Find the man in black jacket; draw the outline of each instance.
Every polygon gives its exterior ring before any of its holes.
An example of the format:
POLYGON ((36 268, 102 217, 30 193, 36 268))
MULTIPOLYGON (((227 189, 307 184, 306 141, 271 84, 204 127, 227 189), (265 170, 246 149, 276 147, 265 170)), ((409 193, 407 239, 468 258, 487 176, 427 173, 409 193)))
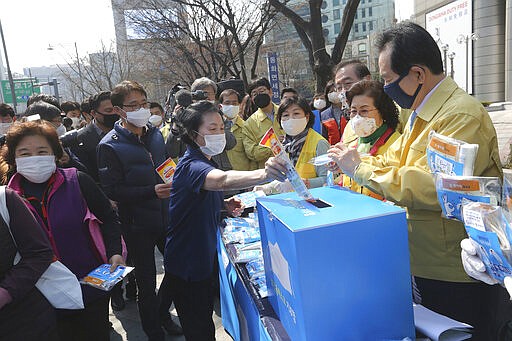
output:
POLYGON ((87 168, 88 172, 95 181, 99 184, 96 149, 101 140, 113 127, 115 122, 119 119, 118 115, 114 113, 114 109, 111 102, 109 90, 94 95, 89 99, 90 107, 93 120, 87 126, 75 131, 68 133, 62 138, 63 144, 71 149, 71 150, 87 168))

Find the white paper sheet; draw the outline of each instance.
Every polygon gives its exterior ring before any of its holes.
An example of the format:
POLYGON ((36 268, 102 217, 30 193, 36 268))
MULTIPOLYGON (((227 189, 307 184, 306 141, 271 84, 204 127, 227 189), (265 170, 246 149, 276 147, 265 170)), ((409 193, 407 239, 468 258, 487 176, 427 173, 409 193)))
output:
POLYGON ((421 305, 413 304, 415 325, 416 329, 434 341, 459 341, 469 339, 471 336, 471 332, 472 326, 468 324, 459 322, 430 310, 421 305))

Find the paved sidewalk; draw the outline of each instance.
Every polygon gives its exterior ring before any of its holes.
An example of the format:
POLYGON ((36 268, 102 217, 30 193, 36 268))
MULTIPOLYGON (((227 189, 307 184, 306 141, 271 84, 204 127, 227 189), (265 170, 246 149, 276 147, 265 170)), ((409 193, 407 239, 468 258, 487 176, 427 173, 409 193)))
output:
MULTIPOLYGON (((123 340, 136 341, 141 341, 148 340, 142 329, 140 321, 136 301, 126 301, 126 307, 123 311, 117 312, 110 310, 110 321, 112 322, 114 330, 111 333, 111 341, 119 341, 123 340)), ((233 339, 224 331, 220 315, 220 304, 217 299, 214 306, 213 318, 216 329, 216 341, 230 341, 233 339)), ((159 286, 163 278, 164 271, 162 255, 155 249, 155 256, 157 263, 157 283, 159 286)), ((186 341, 183 336, 176 337, 167 335, 165 340, 180 341, 186 341)), ((171 313, 175 318, 177 314, 175 309, 171 313)), ((179 321, 176 317, 174 320, 179 323, 179 321)))
POLYGON ((506 158, 510 151, 510 145, 512 142, 512 104, 507 104, 504 110, 494 111, 490 111, 489 114, 496 130, 497 135, 501 161, 505 162, 506 158))

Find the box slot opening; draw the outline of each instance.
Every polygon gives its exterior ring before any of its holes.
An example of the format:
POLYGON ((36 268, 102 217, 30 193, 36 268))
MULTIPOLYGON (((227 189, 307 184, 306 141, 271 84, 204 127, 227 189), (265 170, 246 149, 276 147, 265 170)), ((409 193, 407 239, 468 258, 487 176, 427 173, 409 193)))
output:
POLYGON ((313 201, 309 201, 311 204, 318 208, 326 208, 331 207, 333 206, 320 199, 317 199, 313 201))

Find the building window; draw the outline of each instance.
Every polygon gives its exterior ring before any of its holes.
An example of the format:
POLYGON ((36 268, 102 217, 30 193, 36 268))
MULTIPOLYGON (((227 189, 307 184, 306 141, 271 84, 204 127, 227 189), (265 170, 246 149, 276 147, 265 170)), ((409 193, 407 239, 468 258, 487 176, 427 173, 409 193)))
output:
POLYGON ((354 26, 354 32, 358 33, 359 31, 359 25, 356 23, 354 26))
POLYGON ((322 9, 326 9, 328 5, 326 1, 322 1, 321 8, 322 9))
POLYGON ((346 5, 346 0, 344 0, 342 1, 343 5, 346 5))
POLYGON ((363 22, 362 25, 362 31, 365 32, 366 30, 366 22, 363 22))
POLYGON ((372 7, 369 7, 368 10, 368 14, 371 18, 372 14, 372 7))
POLYGON ((357 20, 358 18, 358 13, 356 10, 354 19, 357 20))
POLYGON ((358 45, 358 53, 361 54, 366 54, 366 45, 365 43, 361 43, 359 44, 358 45))
POLYGON ((339 6, 340 3, 339 0, 333 0, 332 2, 333 4, 333 8, 335 6, 339 6))
POLYGON ((339 23, 335 23, 334 26, 334 34, 337 35, 340 33, 341 28, 341 24, 339 23))
POLYGON ((333 20, 337 20, 340 19, 340 9, 337 9, 333 10, 333 20))
POLYGON ((365 2, 365 0, 362 0, 361 3, 364 4, 365 2))
POLYGON ((364 18, 365 18, 366 15, 364 14, 366 14, 365 9, 366 8, 362 8, 361 11, 361 17, 364 18))
POLYGON ((370 21, 369 24, 369 30, 372 31, 373 31, 374 27, 373 25, 373 21, 370 21))
POLYGON ((327 23, 327 22, 329 19, 327 15, 322 15, 321 19, 323 24, 327 23))
POLYGON ((329 30, 327 29, 323 29, 323 33, 324 37, 328 37, 329 35, 329 30))

